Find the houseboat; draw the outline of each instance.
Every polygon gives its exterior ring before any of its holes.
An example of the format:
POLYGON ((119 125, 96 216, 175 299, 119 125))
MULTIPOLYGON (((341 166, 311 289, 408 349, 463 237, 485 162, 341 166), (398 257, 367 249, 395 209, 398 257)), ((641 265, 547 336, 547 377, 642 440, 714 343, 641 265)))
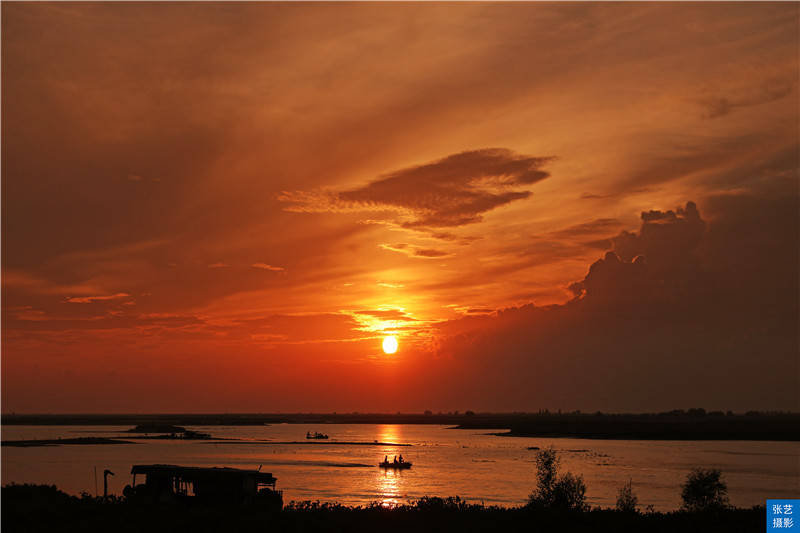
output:
POLYGON ((150 465, 134 465, 130 471, 133 477, 131 485, 126 486, 123 493, 130 501, 142 503, 177 503, 181 502, 211 504, 257 504, 282 509, 282 491, 275 490, 276 478, 270 473, 253 470, 230 468, 191 467, 161 464, 150 465), (144 483, 137 484, 137 476, 144 476, 144 483))

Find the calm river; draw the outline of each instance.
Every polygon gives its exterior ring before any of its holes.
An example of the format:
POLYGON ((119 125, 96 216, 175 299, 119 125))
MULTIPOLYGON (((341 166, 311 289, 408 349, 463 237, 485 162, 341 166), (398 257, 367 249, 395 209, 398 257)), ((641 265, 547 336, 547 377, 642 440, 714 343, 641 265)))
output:
MULTIPOLYGON (((117 475, 109 478, 109 491, 118 494, 131 482, 130 465, 160 463, 193 466, 225 466, 261 469, 276 476, 285 501, 316 500, 356 504, 372 502, 402 503, 427 495, 443 496, 458 495, 470 501, 507 506, 522 505, 535 485, 535 448, 554 447, 561 457, 561 470, 584 475, 589 503, 593 506, 614 507, 618 489, 630 479, 642 506, 652 505, 658 510, 674 510, 680 506, 680 486, 688 471, 695 466, 720 468, 728 484, 731 503, 737 506, 763 505, 767 498, 796 498, 800 492, 800 445, 795 442, 716 441, 651 441, 497 437, 484 430, 457 430, 431 425, 323 425, 284 424, 269 426, 190 427, 217 437, 240 441, 138 441, 130 445, 72 445, 22 448, 2 447, 2 483, 51 483, 70 493, 95 492, 95 468, 98 472, 97 485, 102 493, 102 470, 109 468, 117 475), (409 471, 385 472, 375 466, 385 456, 401 455, 414 466, 409 471), (306 431, 319 431, 330 435, 330 441, 305 441, 306 431), (410 447, 340 444, 335 442, 408 443, 410 447), (273 443, 247 442, 265 439, 273 443), (299 440, 298 444, 280 443, 299 440)), ((3 426, 2 440, 121 436, 131 426, 3 426)))

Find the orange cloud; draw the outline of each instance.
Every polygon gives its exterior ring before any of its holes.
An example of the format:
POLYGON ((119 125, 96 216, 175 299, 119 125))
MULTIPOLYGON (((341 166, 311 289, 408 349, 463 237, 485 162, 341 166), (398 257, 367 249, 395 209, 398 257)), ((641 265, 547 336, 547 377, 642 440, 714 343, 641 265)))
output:
POLYGON ((446 257, 452 255, 448 252, 443 250, 428 248, 423 248, 405 243, 397 243, 393 244, 380 244, 381 248, 401 253, 413 257, 428 259, 436 259, 446 257))
POLYGON ((67 297, 64 302, 71 303, 76 303, 83 304, 96 302, 100 301, 104 301, 113 300, 130 297, 130 295, 126 293, 116 293, 118 294, 108 295, 87 296, 81 297, 67 297))
POLYGON ((280 272, 286 270, 282 267, 275 266, 264 263, 260 263, 255 263, 251 265, 254 268, 272 271, 280 272))

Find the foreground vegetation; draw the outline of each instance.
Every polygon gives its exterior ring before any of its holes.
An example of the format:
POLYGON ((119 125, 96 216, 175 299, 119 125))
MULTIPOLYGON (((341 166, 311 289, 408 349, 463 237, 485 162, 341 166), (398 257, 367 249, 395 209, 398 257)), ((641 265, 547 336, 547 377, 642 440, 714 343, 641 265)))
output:
POLYGON ((765 522, 765 508, 744 509, 723 508, 704 511, 681 511, 666 513, 596 509, 579 511, 529 506, 506 508, 469 504, 457 498, 424 498, 410 504, 389 508, 376 504, 363 507, 353 507, 315 502, 291 503, 280 511, 270 511, 251 506, 137 506, 116 498, 106 502, 94 497, 71 497, 51 486, 10 485, 2 489, 2 528, 4 532, 142 532, 221 532, 225 531, 282 532, 395 532, 422 531, 451 532, 504 531, 546 532, 555 531, 704 532, 713 531, 746 532, 762 530, 765 522))
POLYGON ((72 531, 134 532, 139 531, 200 531, 375 532, 435 531, 439 532, 512 531, 673 532, 733 532, 758 531, 765 522, 765 508, 737 509, 729 506, 726 485, 719 470, 694 469, 688 476, 682 488, 683 508, 678 512, 658 513, 651 509, 641 512, 631 481, 620 489, 616 509, 590 509, 585 498, 586 486, 581 475, 559 474, 559 458, 553 448, 538 451, 536 485, 525 507, 508 508, 468 503, 457 497, 444 498, 428 497, 403 505, 388 507, 379 503, 355 507, 315 502, 292 502, 281 510, 272 510, 257 506, 161 505, 138 505, 115 496, 105 500, 84 494, 80 497, 69 496, 53 486, 31 485, 9 485, 2 488, 2 530, 11 532, 72 531))

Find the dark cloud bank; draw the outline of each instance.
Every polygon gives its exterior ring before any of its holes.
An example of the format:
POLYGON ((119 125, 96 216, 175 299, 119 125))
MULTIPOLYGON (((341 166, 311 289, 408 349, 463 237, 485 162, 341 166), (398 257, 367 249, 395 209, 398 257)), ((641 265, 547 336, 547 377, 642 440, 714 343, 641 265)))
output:
POLYGON ((523 406, 634 411, 695 406, 724 409, 798 409, 798 205, 796 192, 788 188, 778 192, 712 196, 702 200, 706 221, 693 201, 674 211, 644 211, 639 232, 622 232, 610 240, 614 248, 593 264, 584 279, 569 286, 576 297, 565 305, 542 307, 530 305, 502 310, 491 316, 470 316, 443 324, 439 358, 457 360, 459 371, 447 379, 454 404, 471 398, 490 409, 507 410, 523 406))

